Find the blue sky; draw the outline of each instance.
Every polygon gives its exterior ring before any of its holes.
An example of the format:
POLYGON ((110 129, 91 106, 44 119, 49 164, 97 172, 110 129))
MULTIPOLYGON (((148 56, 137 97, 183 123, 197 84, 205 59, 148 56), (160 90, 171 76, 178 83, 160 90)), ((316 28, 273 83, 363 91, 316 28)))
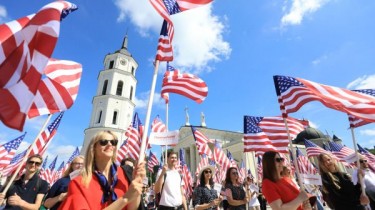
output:
MULTIPOLYGON (((243 132, 243 115, 264 116, 278 116, 280 112, 272 79, 272 75, 284 75, 302 78, 324 84, 350 89, 375 88, 375 30, 373 26, 375 2, 360 0, 271 0, 267 1, 229 0, 218 0, 204 7, 174 15, 175 33, 174 45, 175 59, 171 64, 176 68, 199 75, 207 84, 209 89, 208 97, 201 105, 179 95, 170 95, 169 130, 176 130, 185 123, 184 108, 189 107, 190 123, 194 125, 200 125, 200 113, 204 112, 208 128, 243 132)), ((123 38, 127 32, 129 39, 128 48, 139 65, 136 75, 138 82, 136 93, 136 110, 144 122, 153 69, 152 62, 155 55, 162 19, 153 9, 147 0, 118 0, 102 1, 82 0, 73 2, 80 8, 62 21, 60 35, 53 57, 75 61, 83 64, 83 71, 79 93, 76 101, 72 108, 66 112, 55 138, 47 151, 50 157, 59 154, 59 161, 66 160, 77 146, 81 147, 84 136, 84 130, 88 127, 92 109, 91 102, 97 88, 97 79, 99 71, 103 69, 103 61, 106 54, 120 49, 123 38)), ((313 126, 330 135, 334 134, 342 139, 345 145, 353 147, 346 114, 325 107, 316 101, 305 105, 291 117, 308 119, 313 126)), ((0 24, 36 12, 51 1, 41 0, 14 0, 0 2, 0 24)), ((363 146, 372 148, 375 144, 375 128, 374 123, 355 129, 356 140, 363 146)), ((151 121, 158 113, 165 123, 165 107, 160 95, 162 76, 166 66, 163 62, 160 67, 151 121)), ((27 133, 23 148, 34 139, 46 116, 28 120, 24 129, 27 133)), ((7 128, 0 122, 0 144, 20 136, 21 132, 7 128)))

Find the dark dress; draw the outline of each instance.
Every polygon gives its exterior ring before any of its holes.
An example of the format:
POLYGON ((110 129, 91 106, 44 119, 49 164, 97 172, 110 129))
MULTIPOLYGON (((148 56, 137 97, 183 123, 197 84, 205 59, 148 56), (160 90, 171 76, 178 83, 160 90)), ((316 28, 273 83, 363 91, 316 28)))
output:
MULTIPOLYGON (((244 200, 246 195, 243 185, 235 186, 231 184, 227 184, 226 187, 226 189, 230 189, 232 193, 232 198, 235 200, 244 200)), ((246 208, 246 204, 241 205, 237 206, 233 206, 229 204, 229 205, 228 209, 233 210, 245 210, 246 208)))
POLYGON ((323 185, 328 192, 324 197, 329 205, 336 210, 361 210, 364 208, 360 205, 360 201, 361 189, 360 184, 354 185, 351 180, 351 178, 348 174, 341 172, 336 172, 331 174, 338 179, 338 185, 342 188, 337 189, 331 181, 329 177, 326 173, 322 175, 322 179, 323 185))
MULTIPOLYGON (((70 180, 70 176, 65 176, 67 177, 63 177, 56 181, 48 192, 46 199, 51 198, 52 198, 61 194, 61 193, 65 193, 68 191, 68 187, 70 180)), ((59 207, 61 203, 62 202, 57 202, 54 206, 49 209, 52 210, 57 210, 59 207)))
MULTIPOLYGON (((207 188, 209 187, 198 185, 194 190, 194 195, 193 206, 209 203, 215 199, 219 198, 218 197, 217 192, 211 185, 211 189, 207 188)), ((214 207, 207 208, 212 210, 217 208, 214 205, 214 207)))

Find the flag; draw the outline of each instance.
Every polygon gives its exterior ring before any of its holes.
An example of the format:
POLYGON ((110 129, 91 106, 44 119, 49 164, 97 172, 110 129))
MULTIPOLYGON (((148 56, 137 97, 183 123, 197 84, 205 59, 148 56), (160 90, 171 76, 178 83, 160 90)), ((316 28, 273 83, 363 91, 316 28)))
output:
POLYGON ((368 162, 368 164, 370 168, 374 173, 375 171, 375 155, 374 155, 362 147, 358 144, 357 143, 359 153, 363 155, 367 158, 368 162))
POLYGON ((154 172, 154 166, 159 165, 159 162, 156 156, 150 151, 148 159, 148 164, 147 162, 148 169, 150 172, 154 172))
POLYGON ((220 168, 220 170, 226 171, 230 166, 231 165, 230 161, 222 149, 219 143, 217 142, 215 142, 214 151, 214 158, 215 162, 219 164, 220 168))
POLYGON ((172 25, 165 20, 164 19, 162 26, 159 37, 157 49, 156 56, 155 60, 164 61, 173 61, 173 54, 172 39, 174 32, 173 25, 172 25))
MULTIPOLYGON (((256 151, 258 155, 270 150, 279 152, 280 153, 288 153, 288 147, 289 141, 283 117, 279 116, 275 117, 266 117, 244 116, 244 152, 256 151)), ((303 131, 307 124, 307 121, 295 119, 296 118, 287 117, 286 120, 288 124, 289 131, 291 139, 293 139, 302 131, 303 131)))
POLYGON ((54 174, 53 179, 53 183, 55 182, 59 179, 60 179, 63 173, 65 166, 64 160, 57 169, 54 174))
POLYGON ((247 172, 247 176, 251 178, 252 179, 254 179, 253 173, 252 175, 250 168, 249 170, 248 168, 247 172))
POLYGON ((207 155, 208 158, 212 159, 213 157, 212 151, 211 150, 208 145, 209 139, 202 133, 198 130, 192 126, 191 128, 192 130, 193 136, 195 140, 198 151, 200 155, 204 154, 207 155))
POLYGON ((52 140, 56 133, 59 125, 63 116, 64 112, 61 112, 55 119, 40 135, 33 146, 30 153, 30 156, 36 154, 41 154, 46 150, 49 143, 52 140))
POLYGON ((320 84, 303 79, 284 76, 274 76, 274 82, 278 99, 283 116, 286 117, 288 113, 296 112, 305 104, 311 101, 319 101, 324 105, 329 108, 337 110, 371 122, 375 122, 375 97, 352 91, 341 88, 320 84))
POLYGON ((134 115, 132 123, 127 130, 125 134, 128 137, 127 142, 128 156, 129 156, 135 160, 137 160, 139 159, 141 143, 143 132, 143 126, 138 116, 138 115, 137 111, 134 115))
MULTIPOLYGON (((359 127, 367 124, 372 123, 363 119, 355 117, 355 116, 349 114, 348 117, 349 117, 350 127, 353 128, 359 127)), ((362 89, 358 90, 352 90, 356 92, 366 94, 375 97, 375 89, 362 89)))
POLYGON ((316 174, 317 172, 317 170, 308 159, 308 158, 305 157, 299 149, 300 148, 296 147, 296 151, 297 163, 299 171, 302 174, 316 174))
POLYGON ((13 172, 18 166, 22 161, 26 154, 27 150, 24 150, 24 151, 14 156, 12 160, 11 160, 9 165, 2 169, 2 173, 4 177, 7 176, 11 175, 13 172))
MULTIPOLYGON (((334 142, 328 142, 329 144, 330 149, 333 155, 334 155, 342 162, 347 162, 347 157, 352 156, 354 154, 355 156, 355 152, 354 150, 349 148, 345 146, 343 146, 334 142)), ((351 162, 350 160, 349 162, 351 162)))
POLYGON ((193 191, 192 187, 193 181, 193 179, 191 175, 190 171, 185 162, 185 154, 183 149, 181 147, 179 151, 180 162, 181 172, 184 184, 183 187, 185 194, 186 197, 190 197, 192 195, 193 191))
POLYGON ((73 61, 50 59, 45 70, 46 77, 40 83, 36 94, 32 104, 28 113, 28 117, 31 118, 42 115, 47 114, 52 114, 58 112, 64 111, 70 108, 73 104, 77 96, 82 72, 82 65, 73 61))
POLYGON ((53 183, 54 179, 54 175, 55 171, 54 171, 58 156, 56 156, 54 160, 50 163, 49 167, 43 172, 45 173, 43 173, 41 178, 48 182, 51 186, 53 183))
POLYGON ((151 132, 155 132, 156 133, 161 132, 165 132, 167 131, 166 126, 160 119, 158 114, 155 119, 153 121, 151 125, 151 132))
POLYGON ((326 150, 320 147, 311 141, 306 139, 304 139, 304 143, 306 148, 306 151, 308 158, 316 156, 318 156, 322 153, 326 153, 329 154, 331 153, 326 150))
POLYGON ((5 167, 10 164, 10 162, 14 156, 16 152, 24 138, 26 134, 26 131, 25 133, 17 138, 6 143, 2 145, 0 145, 0 169, 5 167))
POLYGON ((238 168, 238 166, 236 162, 233 157, 233 156, 229 150, 227 150, 227 157, 230 162, 231 165, 229 166, 232 167, 238 168))
POLYGON ((168 93, 175 93, 186 97, 193 100, 198 103, 202 103, 208 95, 208 88, 206 84, 203 80, 196 76, 188 73, 181 73, 173 67, 167 64, 167 70, 164 75, 162 86, 161 95, 168 93))
POLYGON ((258 178, 260 180, 262 180, 263 176, 262 160, 261 156, 256 157, 258 158, 257 164, 257 168, 258 178))
POLYGON ((59 36, 60 26, 60 22, 63 10, 74 10, 78 8, 75 5, 65 1, 56 1, 45 6, 37 13, 0 25, 0 46, 2 54, 0 57, 0 99, 0 120, 7 126, 18 130, 22 130, 28 113, 36 94, 46 66, 53 52, 59 36))
POLYGON ((64 167, 61 172, 62 175, 66 170, 67 170, 74 159, 76 157, 80 155, 80 151, 78 147, 75 148, 77 149, 75 149, 70 157, 64 166, 64 167))
MULTIPOLYGON (((198 176, 201 169, 202 168, 205 166, 209 165, 209 162, 206 154, 203 154, 199 157, 201 157, 200 160, 200 161, 197 167, 196 172, 195 171, 196 176, 198 176)), ((197 180, 198 182, 199 178, 199 176, 197 180)))
POLYGON ((240 166, 239 171, 238 169, 239 174, 239 178, 241 181, 241 182, 245 180, 246 176, 246 170, 244 161, 242 159, 240 166))
POLYGON ((122 145, 118 148, 117 153, 116 161, 120 163, 121 161, 127 157, 128 151, 128 147, 127 140, 125 140, 122 145))

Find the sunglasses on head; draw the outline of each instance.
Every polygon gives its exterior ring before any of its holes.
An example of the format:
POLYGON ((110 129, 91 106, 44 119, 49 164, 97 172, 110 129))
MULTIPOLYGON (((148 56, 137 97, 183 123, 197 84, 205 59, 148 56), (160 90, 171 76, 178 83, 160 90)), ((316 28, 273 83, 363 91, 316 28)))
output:
POLYGON ((361 160, 358 162, 363 163, 367 163, 367 160, 361 160))
POLYGON ((26 162, 31 165, 35 164, 36 166, 40 166, 41 164, 42 163, 37 161, 33 161, 29 160, 31 161, 26 162))
POLYGON ((205 174, 209 174, 207 173, 212 174, 212 171, 208 170, 204 171, 205 174))
POLYGON ((102 146, 104 146, 108 145, 109 141, 110 142, 112 146, 117 146, 118 142, 118 140, 109 140, 101 139, 103 140, 99 140, 99 144, 102 146))
POLYGON ((284 158, 275 158, 275 161, 278 162, 284 162, 284 158))

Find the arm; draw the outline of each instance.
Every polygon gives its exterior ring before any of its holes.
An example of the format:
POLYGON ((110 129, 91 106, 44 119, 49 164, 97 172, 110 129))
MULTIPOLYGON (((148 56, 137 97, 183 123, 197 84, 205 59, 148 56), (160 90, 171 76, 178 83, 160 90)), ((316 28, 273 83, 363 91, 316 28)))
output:
POLYGON ((246 204, 249 201, 246 198, 242 200, 234 200, 232 196, 232 192, 228 187, 225 192, 226 192, 227 200, 230 205, 234 206, 238 206, 246 204))
POLYGON ((67 193, 62 193, 58 195, 57 196, 46 199, 44 203, 44 206, 49 209, 51 208, 58 203, 63 201, 64 200, 65 200, 67 193))
POLYGON ((36 199, 34 203, 29 203, 20 198, 16 193, 8 198, 8 204, 12 206, 18 206, 23 209, 26 210, 37 210, 40 208, 44 195, 45 194, 37 194, 36 199))
POLYGON ((162 188, 162 186, 164 182, 164 177, 167 170, 167 165, 164 165, 162 170, 160 174, 161 175, 159 175, 154 187, 155 194, 160 193, 162 188))
POLYGON ((182 203, 184 210, 188 210, 186 200, 184 193, 183 186, 180 187, 181 191, 182 199, 182 203))
POLYGON ((303 203, 307 200, 309 203, 307 193, 304 191, 302 191, 295 199, 287 203, 283 203, 280 198, 276 200, 271 203, 269 203, 270 207, 274 210, 283 210, 296 209, 303 203))

